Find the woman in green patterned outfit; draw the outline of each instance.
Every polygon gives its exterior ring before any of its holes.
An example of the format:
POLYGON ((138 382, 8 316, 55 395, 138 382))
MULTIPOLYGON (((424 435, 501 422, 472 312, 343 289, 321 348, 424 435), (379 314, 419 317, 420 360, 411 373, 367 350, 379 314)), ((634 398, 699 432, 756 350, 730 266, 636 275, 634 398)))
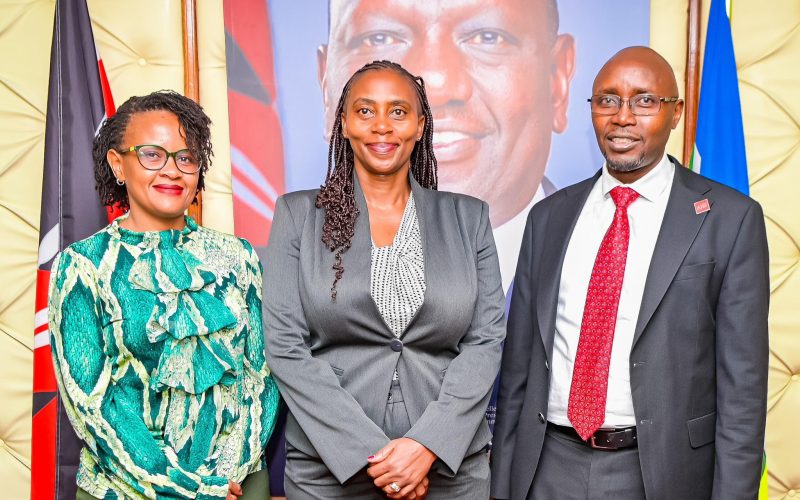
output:
POLYGON ((183 214, 201 189, 212 153, 208 118, 197 104, 174 92, 163 91, 127 100, 101 128, 94 144, 95 175, 103 203, 120 205, 129 212, 87 239, 72 244, 56 258, 50 288, 49 322, 54 365, 65 408, 83 445, 77 477, 78 498, 175 498, 222 499, 269 498, 264 451, 275 421, 279 394, 265 361, 261 317, 261 265, 251 246, 244 240, 199 226, 183 214))

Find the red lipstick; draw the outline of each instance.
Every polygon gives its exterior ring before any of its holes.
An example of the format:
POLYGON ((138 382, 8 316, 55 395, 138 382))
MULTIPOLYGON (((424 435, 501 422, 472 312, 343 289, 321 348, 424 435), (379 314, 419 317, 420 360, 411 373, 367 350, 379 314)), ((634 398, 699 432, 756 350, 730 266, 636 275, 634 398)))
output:
POLYGON ((170 195, 178 196, 182 194, 184 190, 184 188, 178 185, 160 184, 152 186, 153 188, 160 193, 170 195))

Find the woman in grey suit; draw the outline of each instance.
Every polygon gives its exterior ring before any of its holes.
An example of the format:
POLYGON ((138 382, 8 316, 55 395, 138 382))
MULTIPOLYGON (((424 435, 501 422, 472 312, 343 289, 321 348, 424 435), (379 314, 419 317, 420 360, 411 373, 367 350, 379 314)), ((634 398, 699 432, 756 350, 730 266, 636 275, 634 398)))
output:
POLYGON ((324 185, 318 190, 289 193, 277 201, 266 260, 264 305, 267 361, 291 412, 287 422, 286 492, 288 498, 395 498, 488 499, 489 469, 486 448, 491 436, 484 414, 501 358, 501 343, 505 335, 504 304, 498 263, 486 203, 467 196, 437 191, 436 161, 432 149, 432 116, 421 78, 415 77, 393 62, 377 61, 366 65, 353 75, 342 92, 331 137, 328 171, 324 185))

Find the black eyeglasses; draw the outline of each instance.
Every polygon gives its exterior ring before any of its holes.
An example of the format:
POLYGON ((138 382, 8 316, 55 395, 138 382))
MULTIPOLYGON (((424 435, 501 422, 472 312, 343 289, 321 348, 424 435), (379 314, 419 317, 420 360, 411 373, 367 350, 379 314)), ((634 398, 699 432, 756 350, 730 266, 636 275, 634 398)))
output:
POLYGON ((639 94, 626 99, 617 95, 609 94, 592 95, 594 96, 586 100, 590 103, 592 114, 603 115, 616 115, 620 110, 623 102, 627 102, 630 110, 632 114, 640 116, 649 116, 657 114, 660 110, 662 101, 667 103, 680 101, 679 97, 662 97, 652 94, 639 94))
POLYGON ((193 154, 186 148, 172 153, 157 145, 135 145, 119 151, 122 154, 135 152, 141 166, 148 170, 154 171, 162 169, 166 164, 169 158, 173 158, 178 169, 185 174, 192 174, 198 172, 200 168, 199 162, 193 154))

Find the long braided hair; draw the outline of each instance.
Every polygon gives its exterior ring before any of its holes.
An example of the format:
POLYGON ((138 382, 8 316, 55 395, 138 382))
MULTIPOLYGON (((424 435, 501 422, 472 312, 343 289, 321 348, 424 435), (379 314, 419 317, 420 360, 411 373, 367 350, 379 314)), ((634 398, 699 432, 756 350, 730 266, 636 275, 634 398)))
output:
POLYGON ((322 241, 330 251, 335 252, 335 261, 332 267, 335 275, 331 289, 331 298, 335 301, 337 292, 336 286, 344 271, 341 255, 350 248, 359 211, 356 206, 354 190, 354 154, 350 144, 343 134, 341 117, 352 85, 366 72, 380 70, 391 70, 408 79, 415 89, 425 120, 422 137, 415 145, 410 157, 411 172, 417 182, 424 188, 436 190, 438 185, 437 176, 437 164, 433 150, 433 118, 426 94, 423 79, 410 73, 400 65, 391 61, 381 60, 368 63, 353 74, 344 87, 335 113, 329 148, 327 173, 325 182, 321 187, 316 199, 316 208, 325 208, 322 241))

